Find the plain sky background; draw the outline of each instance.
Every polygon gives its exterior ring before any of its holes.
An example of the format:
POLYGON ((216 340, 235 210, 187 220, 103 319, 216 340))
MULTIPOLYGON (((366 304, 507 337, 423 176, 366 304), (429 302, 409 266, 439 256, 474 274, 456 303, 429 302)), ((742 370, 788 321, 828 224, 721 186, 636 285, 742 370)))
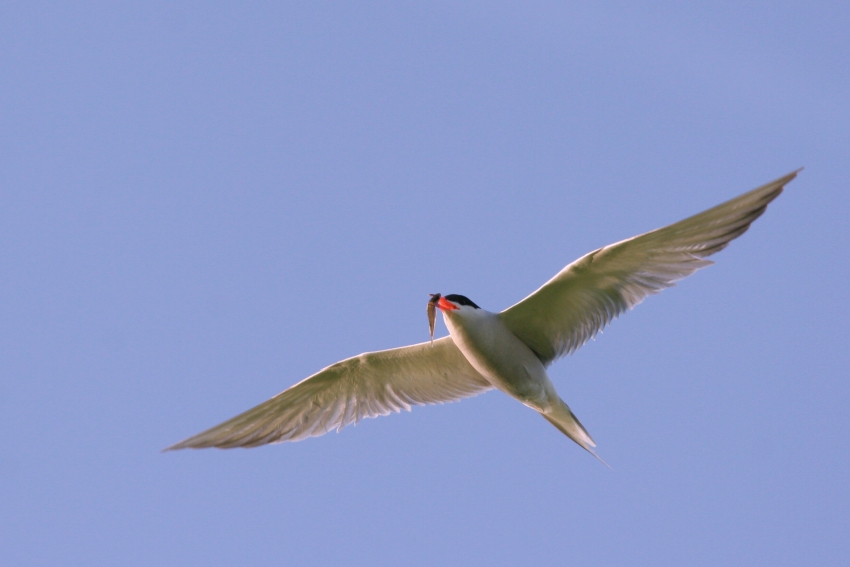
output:
POLYGON ((848 301, 850 225, 850 6, 847 2, 569 3, 302 2, 232 3, 147 1, 114 3, 2 2, 0 13, 0 564, 30 566, 441 565, 839 566, 850 557, 850 402, 848 301), (620 318, 593 342, 550 368, 552 380, 597 441, 610 471, 532 412, 499 392, 372 420, 320 438, 250 450, 161 452, 162 448, 247 409, 332 362, 358 353, 425 341, 427 293, 462 293, 490 311, 505 309, 589 250, 679 220, 805 165, 805 169, 751 229, 700 272, 620 318))

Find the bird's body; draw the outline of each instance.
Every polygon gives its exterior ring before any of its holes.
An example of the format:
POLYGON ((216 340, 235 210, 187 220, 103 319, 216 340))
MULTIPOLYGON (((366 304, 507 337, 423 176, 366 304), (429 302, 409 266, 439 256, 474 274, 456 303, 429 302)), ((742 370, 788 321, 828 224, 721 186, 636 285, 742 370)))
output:
MULTIPOLYGON (((589 452, 595 444, 558 394, 539 357, 507 327, 499 314, 489 312, 476 306, 461 304, 455 309, 441 305, 445 323, 455 344, 474 369, 486 379, 491 385, 538 412, 589 452)), ((472 303, 462 296, 449 296, 445 299, 457 298, 472 303)))
POLYGON ((476 371, 484 377, 489 383, 533 409, 543 411, 550 407, 555 390, 540 359, 506 327, 497 314, 478 308, 463 306, 455 311, 443 311, 444 321, 455 344, 476 371))
POLYGON ((414 405, 452 401, 497 388, 534 410, 585 449, 593 454, 594 441, 558 394, 545 368, 558 358, 577 349, 618 315, 712 262, 704 258, 715 253, 746 231, 798 172, 794 172, 684 221, 595 250, 570 264, 535 292, 502 313, 487 312, 462 295, 433 296, 427 307, 432 334, 435 308, 441 309, 450 336, 427 343, 359 355, 333 364, 247 412, 166 449, 250 447, 320 435, 366 418, 410 408, 414 405))

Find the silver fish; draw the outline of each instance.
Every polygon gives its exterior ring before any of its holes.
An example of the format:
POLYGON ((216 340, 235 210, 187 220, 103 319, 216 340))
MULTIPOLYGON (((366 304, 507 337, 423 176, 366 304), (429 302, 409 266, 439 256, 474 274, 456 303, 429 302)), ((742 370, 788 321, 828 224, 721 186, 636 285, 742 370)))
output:
POLYGON ((438 293, 436 294, 430 294, 431 299, 429 301, 427 307, 427 312, 429 324, 430 337, 432 345, 433 345, 434 332, 435 328, 437 305, 437 303, 442 295, 438 293))

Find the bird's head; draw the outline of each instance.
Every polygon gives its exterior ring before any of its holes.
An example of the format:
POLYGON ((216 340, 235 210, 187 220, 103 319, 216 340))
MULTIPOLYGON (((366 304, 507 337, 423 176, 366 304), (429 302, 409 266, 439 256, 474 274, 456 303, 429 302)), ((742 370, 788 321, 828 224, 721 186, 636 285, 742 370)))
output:
POLYGON ((480 309, 477 305, 465 296, 454 294, 443 296, 439 294, 432 294, 427 306, 427 310, 431 340, 433 344, 433 340, 436 317, 436 312, 438 308, 447 316, 460 315, 480 309))
POLYGON ((431 302, 434 302, 436 307, 445 313, 456 311, 462 312, 467 311, 480 309, 481 308, 468 298, 464 296, 456 294, 450 294, 442 297, 439 293, 432 296, 431 302))

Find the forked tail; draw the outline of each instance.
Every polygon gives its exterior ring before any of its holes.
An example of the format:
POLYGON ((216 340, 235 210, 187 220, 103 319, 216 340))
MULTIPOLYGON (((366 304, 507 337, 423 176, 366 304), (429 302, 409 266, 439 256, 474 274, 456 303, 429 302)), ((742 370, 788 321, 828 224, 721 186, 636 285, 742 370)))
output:
POLYGON ((563 400, 559 400, 560 404, 555 406, 547 412, 541 412, 542 416, 559 430, 607 466, 611 467, 595 453, 593 448, 597 445, 587 431, 563 400))

